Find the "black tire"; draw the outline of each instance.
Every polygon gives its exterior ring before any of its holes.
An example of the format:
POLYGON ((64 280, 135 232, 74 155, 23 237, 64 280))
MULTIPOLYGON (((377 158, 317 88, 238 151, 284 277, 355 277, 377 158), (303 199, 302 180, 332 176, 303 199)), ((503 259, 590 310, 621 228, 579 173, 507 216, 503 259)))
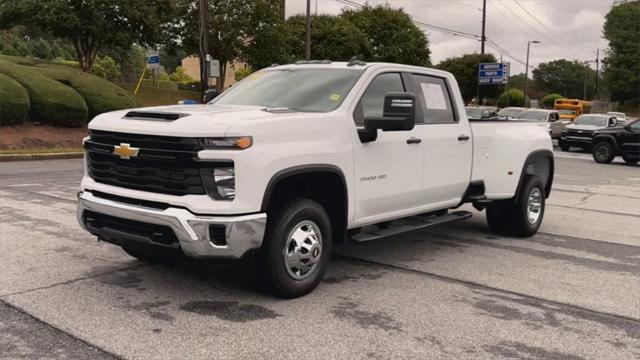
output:
POLYGON ((566 152, 570 150, 570 146, 561 140, 558 140, 558 143, 561 149, 561 151, 565 151, 566 152))
POLYGON ((640 160, 640 159, 636 158, 632 158, 624 155, 622 155, 622 157, 626 164, 630 165, 634 165, 638 163, 640 160))
POLYGON ((522 237, 528 237, 533 235, 538 231, 544 215, 545 205, 545 190, 544 185, 539 177, 535 176, 527 176, 524 180, 519 192, 513 199, 495 201, 487 205, 487 222, 492 232, 501 235, 508 235, 522 237), (538 215, 532 222, 529 216, 529 198, 533 196, 532 204, 539 203, 538 211, 533 213, 538 215))
POLYGON ((328 215, 322 206, 312 200, 300 198, 291 200, 269 215, 267 230, 264 243, 258 255, 258 262, 257 277, 261 288, 268 290, 283 298, 295 298, 307 294, 317 287, 328 267, 330 259, 332 242, 331 231, 331 223, 328 215), (285 262, 286 252, 292 249, 290 245, 297 249, 297 243, 292 245, 289 234, 301 226, 305 226, 315 232, 319 231, 315 238, 322 240, 312 248, 303 253, 303 248, 299 247, 300 253, 310 254, 312 259, 317 258, 317 262, 307 273, 303 274, 303 269, 299 268, 299 274, 285 262), (316 250, 320 250, 316 257, 316 250))
POLYGON ((615 157, 615 149, 612 143, 608 141, 598 141, 593 147, 592 153, 594 160, 598 163, 611 163, 615 157))

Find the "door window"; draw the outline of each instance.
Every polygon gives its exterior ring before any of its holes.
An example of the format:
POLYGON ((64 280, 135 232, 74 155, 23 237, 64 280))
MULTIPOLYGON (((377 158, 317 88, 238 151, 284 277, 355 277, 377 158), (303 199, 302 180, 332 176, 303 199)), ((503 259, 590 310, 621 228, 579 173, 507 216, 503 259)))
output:
POLYGON ((364 126, 364 120, 366 117, 377 116, 379 117, 383 115, 384 98, 387 93, 392 92, 405 92, 405 88, 400 73, 385 73, 377 76, 369 85, 362 97, 358 105, 354 114, 354 119, 357 126, 364 126))
POLYGON ((417 93, 418 102, 421 103, 422 111, 422 119, 416 119, 416 123, 436 124, 441 123, 453 123, 457 122, 450 93, 444 79, 432 76, 413 74, 411 77, 414 84, 414 88, 417 93))

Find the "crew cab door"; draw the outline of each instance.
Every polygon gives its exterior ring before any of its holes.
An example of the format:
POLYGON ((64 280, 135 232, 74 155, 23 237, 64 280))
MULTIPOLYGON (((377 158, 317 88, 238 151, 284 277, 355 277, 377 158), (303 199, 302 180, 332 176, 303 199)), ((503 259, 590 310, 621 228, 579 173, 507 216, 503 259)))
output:
POLYGON ((619 135, 620 150, 624 156, 634 159, 640 159, 640 119, 625 127, 623 134, 619 135))
POLYGON ((458 204, 463 196, 470 182, 471 175, 473 140, 470 125, 466 118, 461 118, 450 86, 445 78, 424 74, 410 74, 412 90, 416 95, 418 110, 416 116, 416 127, 420 129, 423 147, 422 171, 423 187, 421 197, 424 202, 428 202, 433 209, 446 207, 458 204))
MULTIPOLYGON (((362 142, 355 131, 353 132, 355 180, 355 224, 360 225, 402 216, 425 201, 420 197, 422 189, 422 170, 424 147, 424 142, 421 142, 422 130, 418 125, 411 130, 405 131, 385 131, 377 130, 377 140, 369 142, 362 142)), ((372 76, 360 97, 353 114, 353 120, 358 128, 364 127, 364 118, 371 116, 382 116, 385 94, 392 92, 407 92, 408 78, 400 72, 382 72, 372 76)))

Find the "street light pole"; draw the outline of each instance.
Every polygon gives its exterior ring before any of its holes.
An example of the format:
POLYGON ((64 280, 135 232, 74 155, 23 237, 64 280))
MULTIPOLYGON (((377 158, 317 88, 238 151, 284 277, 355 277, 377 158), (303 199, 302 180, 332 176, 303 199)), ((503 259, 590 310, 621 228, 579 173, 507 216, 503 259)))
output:
POLYGON ((534 40, 532 41, 528 41, 527 44, 527 53, 526 57, 525 74, 523 90, 524 98, 524 107, 528 107, 526 102, 527 94, 527 88, 529 63, 530 45, 530 44, 534 43, 535 44, 539 44, 540 42, 541 41, 534 40))

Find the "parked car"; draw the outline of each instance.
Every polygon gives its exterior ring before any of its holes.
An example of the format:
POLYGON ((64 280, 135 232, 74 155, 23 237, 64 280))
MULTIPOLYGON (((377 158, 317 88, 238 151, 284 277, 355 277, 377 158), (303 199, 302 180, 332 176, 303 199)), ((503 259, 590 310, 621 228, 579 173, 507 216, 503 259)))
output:
POLYGON ((594 133, 593 140, 593 157, 596 162, 601 163, 611 163, 616 156, 621 156, 626 163, 631 164, 637 164, 640 160, 640 119, 632 122, 624 126, 620 126, 598 130, 594 133))
POLYGON ((305 62, 260 70, 205 105, 170 106, 110 112, 99 115, 89 123, 89 137, 84 140, 86 169, 78 196, 78 221, 82 227, 100 239, 119 246, 135 258, 153 260, 153 250, 172 251, 203 259, 229 258, 236 259, 250 255, 256 261, 259 284, 288 299, 311 292, 320 282, 329 265, 332 244, 347 241, 362 243, 425 227, 469 218, 473 213, 454 209, 467 202, 487 211, 487 224, 496 233, 528 237, 538 232, 552 184, 554 163, 551 141, 543 128, 527 122, 468 121, 455 76, 440 70, 404 65, 353 61, 349 63, 305 62))
POLYGON ((556 139, 560 138, 561 130, 571 121, 565 120, 561 120, 558 111, 554 110, 540 109, 527 109, 520 112, 517 116, 517 118, 523 120, 528 120, 538 122, 542 124, 540 125, 547 128, 548 132, 552 139, 556 139))
POLYGON ((524 110, 526 109, 523 107, 506 107, 501 109, 500 109, 497 114, 497 118, 503 119, 516 118, 518 114, 524 110))
POLYGON ((618 122, 623 124, 627 122, 626 114, 621 112, 607 112, 608 116, 609 115, 615 116, 618 122))
POLYGON ((562 130, 561 137, 559 140, 559 145, 562 151, 569 151, 571 147, 578 147, 590 151, 592 147, 592 139, 595 131, 604 128, 617 126, 617 121, 615 117, 607 114, 584 114, 577 117, 573 124, 568 125, 562 130))
POLYGON ((497 119, 497 108, 493 107, 479 106, 466 106, 465 109, 468 118, 472 120, 479 120, 481 119, 486 120, 493 119, 497 119))

